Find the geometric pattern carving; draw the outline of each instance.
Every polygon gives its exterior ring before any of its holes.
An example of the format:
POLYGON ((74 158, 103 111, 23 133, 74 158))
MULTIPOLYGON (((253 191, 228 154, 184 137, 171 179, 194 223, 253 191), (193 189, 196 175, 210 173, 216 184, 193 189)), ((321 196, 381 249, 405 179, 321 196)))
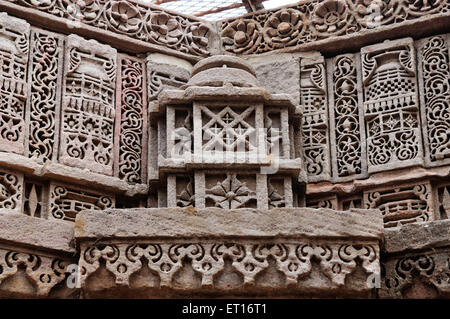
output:
POLYGON ((232 209, 244 207, 256 207, 254 206, 249 206, 256 202, 255 182, 250 176, 240 177, 238 178, 236 174, 227 174, 225 178, 222 181, 220 176, 207 176, 207 185, 212 185, 205 189, 206 197, 205 195, 206 203, 206 207, 216 207, 226 209, 232 209), (215 185, 212 184, 216 181, 215 185))
POLYGON ((436 193, 437 201, 437 206, 436 208, 439 213, 439 218, 442 219, 446 219, 450 218, 450 185, 443 185, 438 187, 437 188, 437 195, 436 193))
POLYGON ((32 217, 46 218, 47 211, 46 211, 48 199, 47 200, 48 192, 48 187, 44 184, 31 181, 26 179, 24 184, 23 213, 32 217))
POLYGON ((65 52, 64 90, 62 113, 60 160, 66 165, 89 169, 95 172, 109 175, 113 173, 115 101, 116 59, 116 50, 108 46, 100 44, 93 40, 88 41, 72 34, 67 37, 65 52))
POLYGON ((331 40, 358 35, 362 31, 369 35, 372 30, 376 32, 379 27, 398 25, 404 22, 418 19, 422 17, 448 13, 450 9, 449 1, 371 1, 349 0, 332 0, 318 1, 303 1, 292 6, 266 11, 259 11, 245 16, 222 21, 219 32, 222 40, 222 46, 225 51, 236 54, 255 54, 287 48, 300 48, 317 41, 327 39, 331 40))
POLYGON ((26 123, 29 124, 27 138, 28 144, 25 152, 27 156, 35 159, 40 162, 50 161, 56 158, 58 139, 57 124, 59 120, 61 92, 61 81, 63 66, 63 37, 46 31, 33 28, 31 33, 30 56, 28 80, 28 87, 29 91, 27 105, 26 123))
POLYGON ((409 223, 431 221, 435 220, 431 191, 431 186, 429 182, 417 184, 408 184, 396 186, 384 187, 373 189, 364 193, 364 207, 370 209, 379 209, 382 213, 385 227, 394 227, 409 223))
POLYGON ((117 105, 116 122, 121 124, 116 126, 116 139, 120 141, 120 147, 116 147, 115 166, 115 175, 131 184, 136 183, 143 183, 146 177, 147 127, 147 105, 145 75, 145 68, 144 63, 137 59, 123 55, 119 55, 118 62, 117 86, 117 105))
POLYGON ((44 297, 48 295, 52 288, 66 278, 66 269, 70 262, 57 257, 51 257, 29 253, 21 252, 15 250, 5 249, 0 249, 0 284, 2 284, 7 278, 12 277, 19 272, 19 266, 23 266, 28 279, 31 280, 36 289, 36 295, 39 297, 44 297))
MULTIPOLYGON (((114 275, 116 284, 122 286, 130 286, 130 276, 138 271, 144 266, 143 261, 159 278, 159 287, 178 288, 174 283, 174 275, 179 272, 189 264, 196 273, 201 276, 201 287, 217 288, 218 283, 216 279, 221 272, 226 271, 225 266, 227 260, 231 261, 232 269, 227 271, 238 274, 241 279, 240 285, 254 286, 259 287, 262 283, 259 277, 273 267, 284 276, 277 285, 294 287, 302 284, 303 279, 308 277, 312 270, 312 263, 318 262, 321 272, 330 279, 333 286, 338 287, 344 285, 347 276, 355 271, 357 267, 361 267, 368 276, 372 274, 379 274, 380 270, 379 261, 379 249, 377 245, 362 242, 357 245, 344 242, 327 242, 299 240, 280 241, 276 243, 270 242, 224 242, 220 240, 214 240, 207 242, 167 243, 157 242, 142 242, 130 244, 124 243, 98 245, 86 243, 81 243, 80 265, 80 278, 82 288, 88 288, 87 278, 101 267, 101 260, 105 261, 105 267, 114 275), (268 262, 270 256, 276 261, 273 265, 268 262), (361 266, 356 261, 361 261, 361 266)), ((228 290, 235 288, 230 285, 222 288, 228 290)))
POLYGON ((4 151, 23 154, 24 150, 24 144, 25 124, 24 120, 27 95, 27 70, 30 26, 26 21, 13 18, 2 12, 0 15, 0 151, 4 151))
POLYGON ((166 47, 182 53, 200 56, 208 56, 209 38, 210 31, 207 24, 194 18, 178 15, 165 11, 160 8, 147 3, 138 3, 126 1, 115 1, 93 0, 80 1, 64 0, 55 1, 13 0, 6 0, 14 3, 18 2, 22 5, 37 10, 66 19, 69 26, 88 26, 99 30, 104 30, 156 45, 166 47))
POLYGON ((2 169, 0 172, 0 208, 9 209, 13 210, 20 213, 22 208, 23 176, 22 174, 14 173, 9 172, 2 169))
POLYGON ((450 76, 450 64, 448 35, 441 35, 425 39, 417 42, 418 52, 418 61, 420 96, 422 106, 421 111, 423 127, 423 133, 425 148, 425 160, 428 166, 433 166, 450 164, 450 84, 449 80, 450 76))
POLYGON ((417 96, 416 70, 413 39, 407 38, 362 48, 361 53, 363 78, 365 99, 364 104, 364 110, 366 122, 368 162, 369 172, 373 172, 412 165, 423 164, 423 160, 418 101, 417 96))
POLYGON ((366 177, 367 175, 366 150, 366 144, 361 91, 360 74, 357 70, 359 69, 359 56, 348 54, 338 56, 329 61, 328 67, 330 112, 330 133, 333 176, 333 180, 338 181, 346 181, 366 177))
POLYGON ((70 221, 74 221, 77 213, 83 210, 103 210, 109 208, 114 208, 115 202, 113 197, 89 190, 89 191, 82 190, 64 185, 57 185, 52 183, 50 186, 50 191, 49 206, 50 210, 49 219, 57 219, 70 221))
POLYGON ((301 100, 301 105, 303 109, 303 143, 306 171, 309 182, 316 182, 330 179, 330 161, 329 148, 327 98, 326 89, 326 78, 324 64, 322 63, 306 64, 302 59, 300 72, 301 80, 300 86, 301 100))

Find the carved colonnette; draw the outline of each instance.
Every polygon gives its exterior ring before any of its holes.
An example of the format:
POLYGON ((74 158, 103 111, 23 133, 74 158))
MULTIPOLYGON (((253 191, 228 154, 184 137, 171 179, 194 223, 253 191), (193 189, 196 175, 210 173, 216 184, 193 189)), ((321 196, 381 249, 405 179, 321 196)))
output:
POLYGON ((332 52, 337 52, 350 47, 355 49, 374 41, 382 41, 385 37, 386 31, 398 38, 410 34, 410 28, 420 24, 421 28, 415 32, 442 32, 448 24, 448 15, 450 11, 450 4, 448 0, 428 1, 409 1, 386 0, 374 1, 340 0, 312 1, 301 1, 294 5, 277 9, 261 11, 243 16, 222 21, 220 25, 220 35, 222 39, 222 47, 224 51, 240 55, 258 54, 266 52, 281 51, 293 52, 297 51, 316 50, 332 52), (443 25, 437 24, 438 20, 442 21, 443 25))
POLYGON ((312 295, 323 293, 332 296, 358 294, 368 296, 373 295, 375 278, 379 273, 379 241, 382 230, 382 223, 377 211, 354 210, 348 213, 340 213, 331 210, 293 209, 256 210, 252 209, 229 210, 223 215, 221 209, 192 210, 188 209, 154 209, 98 212, 86 211, 77 216, 75 235, 80 246, 80 286, 87 296, 120 296, 124 293, 132 291, 141 297, 163 296, 181 296, 193 293, 212 296, 242 295, 253 296, 275 295, 279 296, 312 295), (346 223, 354 223, 357 227, 344 230, 346 223), (153 225, 151 233, 142 225, 153 225), (277 224, 277 228, 267 228, 268 224, 277 224), (101 233, 102 241, 96 238, 101 233), (338 218, 342 224, 334 223, 338 218))
POLYGON ((385 235, 386 241, 382 260, 384 269, 382 278, 380 294, 380 298, 450 298, 450 220, 441 220, 428 223, 420 223, 403 226, 395 231, 386 230, 385 235))
POLYGON ((30 55, 28 67, 28 95, 26 113, 25 117, 27 125, 25 147, 25 156, 32 158, 39 162, 56 161, 58 152, 59 138, 60 108, 61 98, 64 46, 64 37, 60 35, 36 28, 32 28, 30 39, 30 55))
POLYGON ((7 151, 22 154, 24 153, 25 127, 25 106, 28 94, 27 85, 27 67, 29 52, 30 25, 26 21, 18 19, 1 12, 0 17, 0 104, 0 151, 7 151))
POLYGON ((449 34, 443 34, 420 40, 415 43, 418 57, 418 78, 420 93, 422 128, 425 150, 425 162, 427 166, 431 166, 446 165, 450 164, 450 139, 448 133, 450 129, 450 91, 449 76, 450 78, 449 34))
POLYGON ((71 244, 73 237, 73 230, 71 226, 58 222, 49 221, 18 214, 10 210, 0 208, 0 298, 73 298, 77 296, 79 290, 69 288, 65 282, 71 272, 69 265, 76 263, 75 248, 71 244))

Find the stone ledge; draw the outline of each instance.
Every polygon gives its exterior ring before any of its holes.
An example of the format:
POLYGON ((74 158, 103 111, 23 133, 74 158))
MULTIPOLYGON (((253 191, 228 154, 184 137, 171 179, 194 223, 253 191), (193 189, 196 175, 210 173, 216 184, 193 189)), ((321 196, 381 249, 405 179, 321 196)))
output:
POLYGON ((74 246, 74 234, 73 225, 64 222, 47 220, 28 216, 23 214, 19 214, 7 209, 0 209, 0 241, 9 244, 16 246, 25 246, 37 248, 39 250, 50 250, 55 253, 75 254, 76 250, 74 246))
POLYGON ((116 177, 104 175, 92 172, 86 169, 82 169, 68 166, 62 164, 50 162, 41 165, 32 159, 17 154, 0 152, 0 167, 4 167, 9 169, 13 169, 36 176, 52 179, 64 182, 73 182, 79 185, 94 187, 98 187, 110 192, 122 194, 127 196, 144 195, 148 193, 148 185, 144 184, 140 184, 132 185, 116 177))
POLYGON ((243 237, 250 238, 261 237, 268 238, 287 237, 291 238, 302 237, 327 238, 355 238, 381 240, 383 235, 383 222, 381 214, 378 210, 353 209, 347 212, 343 212, 326 209, 298 208, 282 208, 263 211, 255 209, 237 209, 226 211, 216 208, 211 208, 197 210, 193 207, 182 208, 110 210, 100 211, 84 211, 78 214, 75 223, 75 236, 78 243, 83 240, 99 238, 106 239, 135 238, 191 238, 212 237, 216 238, 231 237, 243 237))
POLYGON ((386 229, 384 234, 385 238, 384 251, 388 254, 400 253, 415 250, 420 250, 450 246, 450 220, 438 220, 431 222, 425 222, 403 225, 400 227, 393 229, 386 229))

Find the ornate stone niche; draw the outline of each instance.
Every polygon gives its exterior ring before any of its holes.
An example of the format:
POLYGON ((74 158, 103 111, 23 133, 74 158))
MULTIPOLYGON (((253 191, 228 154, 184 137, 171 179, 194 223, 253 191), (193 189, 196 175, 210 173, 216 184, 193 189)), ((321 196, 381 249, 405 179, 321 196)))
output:
MULTIPOLYGON (((190 80, 178 90, 164 90, 159 94, 157 102, 151 103, 151 124, 158 128, 149 130, 158 132, 159 140, 157 144, 158 155, 156 168, 153 172, 154 177, 159 176, 160 183, 167 179, 167 207, 186 206, 188 202, 198 208, 209 207, 219 207, 227 209, 241 207, 250 207, 266 209, 270 206, 296 207, 298 194, 293 194, 297 184, 302 181, 303 164, 300 137, 301 113, 288 94, 268 94, 266 90, 259 86, 254 69, 241 59, 227 56, 216 56, 201 61, 193 68, 190 80), (283 182, 278 192, 269 183, 275 173, 283 182), (180 188, 177 184, 181 179, 184 186, 180 188), (181 176, 189 177, 189 182, 181 176), (269 196, 273 198, 269 204, 269 196), (243 167, 248 171, 242 172, 243 167)), ((150 147, 156 147, 155 143, 150 143, 150 147)))
POLYGON ((29 52, 29 46, 30 26, 26 21, 12 17, 2 11, 0 14, 0 151, 24 154, 25 126, 25 106, 28 94, 27 85, 27 67, 29 52))
POLYGON ((76 35, 72 34, 66 38, 63 94, 62 107, 61 138, 59 159, 64 165, 87 168, 91 171, 107 175, 113 175, 115 115, 116 63, 117 58, 116 49, 99 43, 93 40, 86 40, 76 35))
POLYGON ((423 165, 423 150, 420 126, 418 91, 416 76, 416 57, 412 38, 407 38, 361 48, 362 69, 364 92, 364 114, 366 122, 368 167, 370 173, 415 165, 423 165))
POLYGON ((369 191, 364 191, 364 207, 368 209, 379 209, 382 213, 384 221, 385 227, 396 227, 404 224, 418 222, 432 221, 436 219, 435 215, 431 185, 429 181, 424 181, 415 183, 408 183, 392 186, 385 186, 373 188, 369 191))

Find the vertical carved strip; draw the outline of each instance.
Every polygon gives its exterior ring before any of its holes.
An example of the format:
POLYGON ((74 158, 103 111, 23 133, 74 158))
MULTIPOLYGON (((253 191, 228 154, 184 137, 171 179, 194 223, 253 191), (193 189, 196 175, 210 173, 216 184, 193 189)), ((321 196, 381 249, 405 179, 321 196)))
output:
POLYGON ((303 142, 306 170, 309 182, 316 182, 330 179, 330 163, 329 148, 327 99, 326 88, 326 79, 323 58, 321 57, 316 61, 311 62, 306 60, 301 60, 301 67, 300 71, 301 79, 300 87, 301 97, 301 104, 303 108, 303 142))
POLYGON ((115 140, 120 141, 119 147, 115 147, 115 171, 114 175, 130 183, 144 183, 146 178, 147 160, 147 120, 145 70, 145 66, 143 62, 138 59, 120 54, 118 57, 118 65, 116 97, 116 129, 115 140))
POLYGON ((25 123, 24 119, 27 94, 27 68, 29 48, 29 41, 30 25, 25 21, 9 16, 5 13, 0 13, 0 151, 4 151, 23 154, 24 150, 25 123))
POLYGON ((367 177, 366 148, 365 133, 363 115, 361 85, 358 74, 358 55, 348 54, 346 55, 341 55, 329 60, 328 68, 330 129, 333 181, 347 181, 359 178, 367 177))
POLYGON ((0 170, 0 208, 13 210, 19 213, 22 211, 22 203, 23 181, 23 175, 21 174, 9 172, 10 171, 0 170))
POLYGON ((35 159, 39 162, 44 162, 56 159, 57 153, 58 138, 57 125, 59 119, 61 92, 61 81, 63 66, 63 37, 47 31, 33 28, 31 33, 30 48, 30 58, 28 72, 28 88, 29 92, 27 102, 26 122, 28 125, 28 131, 26 135, 26 144, 25 155, 35 159))
POLYGON ((425 159, 427 166, 434 166, 450 164, 450 81, 450 69, 449 46, 448 35, 441 35, 425 39, 417 42, 418 54, 418 62, 419 80, 423 134, 425 149, 425 159))
POLYGON ((116 66, 116 50, 93 40, 88 41, 78 36, 72 34, 67 37, 65 52, 64 83, 62 105, 61 139, 59 159, 64 164, 76 167, 89 169, 94 172, 109 175, 113 174, 115 102, 116 66))
POLYGON ((362 68, 364 88, 364 109, 366 123, 369 173, 409 166, 423 164, 423 158, 419 114, 418 93, 416 79, 415 55, 412 38, 407 38, 366 47, 361 49, 362 68))

